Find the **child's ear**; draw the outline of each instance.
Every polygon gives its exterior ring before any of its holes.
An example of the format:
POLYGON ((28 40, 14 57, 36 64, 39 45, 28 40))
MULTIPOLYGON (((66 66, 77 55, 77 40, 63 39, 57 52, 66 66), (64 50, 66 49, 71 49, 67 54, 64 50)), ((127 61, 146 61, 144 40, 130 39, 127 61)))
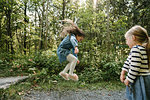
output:
POLYGON ((136 36, 134 35, 132 35, 132 39, 135 41, 136 40, 136 36))

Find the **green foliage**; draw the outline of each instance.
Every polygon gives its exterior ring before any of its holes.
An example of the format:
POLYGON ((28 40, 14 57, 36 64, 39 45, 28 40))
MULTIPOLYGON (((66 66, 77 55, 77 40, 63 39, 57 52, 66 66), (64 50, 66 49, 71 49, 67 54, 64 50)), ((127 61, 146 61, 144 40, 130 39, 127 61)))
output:
POLYGON ((30 88, 31 90, 32 84, 30 82, 26 81, 27 82, 23 82, 13 85, 6 89, 0 89, 0 99, 3 100, 22 100, 21 97, 23 94, 28 93, 29 93, 30 88))
POLYGON ((39 71, 43 71, 43 68, 47 69, 47 74, 53 75, 54 74, 58 74, 59 71, 62 70, 63 66, 62 67, 58 60, 58 56, 57 58, 55 51, 48 50, 46 51, 34 53, 33 55, 26 56, 22 56, 18 58, 12 62, 13 66, 12 65, 13 70, 23 71, 23 70, 32 74, 39 70, 39 71))
POLYGON ((108 62, 103 60, 99 65, 100 66, 94 67, 92 66, 84 68, 85 69, 81 72, 80 73, 80 78, 81 76, 80 80, 83 81, 87 82, 88 83, 93 83, 98 82, 103 80, 106 81, 115 80, 119 80, 120 73, 122 66, 122 62, 108 62))
POLYGON ((11 69, 10 71, 12 64, 11 62, 14 56, 11 54, 5 53, 1 53, 0 56, 0 77, 8 76, 12 75, 9 73, 11 73, 11 69))
POLYGON ((103 79, 102 74, 102 73, 101 69, 95 68, 96 67, 91 67, 89 68, 85 68, 85 70, 84 71, 80 73, 80 77, 79 77, 81 81, 88 83, 93 83, 101 81, 103 79))
MULTIPOLYGON (((103 55, 97 50, 95 50, 97 48, 91 46, 95 46, 95 42, 94 41, 93 44, 91 42, 90 46, 94 49, 92 50, 96 52, 92 53, 84 52, 82 51, 79 55, 80 64, 76 66, 76 71, 75 73, 79 74, 79 77, 82 82, 93 83, 98 82, 102 80, 107 80, 105 81, 112 80, 118 80, 123 62, 123 60, 117 59, 116 60, 114 59, 116 55, 115 53, 111 55, 106 55, 108 54, 103 55)), ((34 78, 30 80, 32 80, 36 83, 43 82, 48 82, 47 79, 49 79, 60 80, 59 75, 58 77, 59 72, 63 70, 67 63, 60 64, 57 56, 56 55, 56 51, 52 51, 48 50, 49 51, 39 52, 38 52, 34 54, 29 56, 30 57, 25 56, 20 57, 20 59, 17 58, 17 59, 12 62, 12 70, 18 73, 18 75, 24 75, 21 73, 28 73, 32 76, 33 74, 34 78)))
POLYGON ((104 65, 102 69, 102 74, 103 80, 108 80, 106 81, 113 80, 117 80, 121 79, 119 78, 122 66, 123 66, 122 63, 116 62, 109 62, 105 64, 104 65))
POLYGON ((41 69, 45 68, 49 71, 47 72, 52 75, 53 74, 55 74, 59 72, 63 67, 61 67, 59 62, 58 57, 57 57, 55 52, 49 52, 45 53, 47 52, 43 52, 41 53, 39 52, 35 54, 31 59, 33 59, 28 63, 27 67, 28 66, 31 68, 35 67, 36 68, 41 69))

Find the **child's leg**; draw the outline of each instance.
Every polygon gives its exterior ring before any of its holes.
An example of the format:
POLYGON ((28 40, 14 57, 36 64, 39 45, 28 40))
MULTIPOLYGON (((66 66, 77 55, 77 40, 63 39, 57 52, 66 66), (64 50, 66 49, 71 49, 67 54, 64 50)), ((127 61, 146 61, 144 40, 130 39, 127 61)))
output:
POLYGON ((66 66, 62 72, 59 73, 60 76, 62 76, 65 80, 69 80, 69 78, 75 81, 77 81, 78 80, 78 76, 76 74, 73 74, 73 71, 74 71, 77 62, 77 58, 74 55, 70 54, 67 56, 67 59, 70 62, 66 66), (67 71, 70 69, 70 71, 69 71, 69 75, 67 74, 67 71), (68 78, 68 77, 70 77, 68 78))
POLYGON ((67 57, 67 59, 70 63, 70 69, 69 74, 69 78, 75 81, 78 81, 78 77, 75 73, 74 75, 73 72, 74 70, 78 59, 73 55, 71 54, 70 53, 67 57))
POLYGON ((70 68, 71 63, 69 62, 66 66, 62 72, 64 73, 68 73, 67 72, 70 68))
MULTIPOLYGON (((65 80, 69 80, 67 72, 69 69, 73 72, 72 73, 73 75, 74 66, 73 69, 70 67, 72 63, 73 60, 74 62, 74 56, 71 54, 70 53, 67 57, 67 59, 69 62, 66 66, 63 71, 58 74, 63 77, 65 80), (73 57, 72 58, 72 56, 73 56, 73 57)), ((75 56, 75 58, 76 58, 76 57, 75 56)))
POLYGON ((63 71, 58 74, 63 77, 65 80, 69 80, 67 72, 70 68, 70 63, 71 65, 70 61, 66 66, 63 71))
MULTIPOLYGON (((78 59, 73 55, 71 54, 70 53, 67 57, 68 62, 69 60, 70 69, 69 74, 72 75, 73 75, 73 72, 74 70, 78 59)), ((69 68, 68 66, 66 69, 69 68)))

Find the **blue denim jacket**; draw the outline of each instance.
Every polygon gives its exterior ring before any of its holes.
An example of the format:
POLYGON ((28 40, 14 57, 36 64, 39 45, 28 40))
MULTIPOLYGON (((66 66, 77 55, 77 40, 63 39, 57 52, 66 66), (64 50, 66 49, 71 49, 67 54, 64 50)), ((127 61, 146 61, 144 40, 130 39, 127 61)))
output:
POLYGON ((63 63, 61 62, 66 61, 66 57, 71 53, 71 48, 72 50, 72 52, 75 57, 77 57, 77 54, 74 53, 75 47, 79 46, 78 45, 78 42, 74 34, 69 35, 71 36, 68 35, 64 38, 57 49, 57 54, 59 58, 60 63, 63 63))

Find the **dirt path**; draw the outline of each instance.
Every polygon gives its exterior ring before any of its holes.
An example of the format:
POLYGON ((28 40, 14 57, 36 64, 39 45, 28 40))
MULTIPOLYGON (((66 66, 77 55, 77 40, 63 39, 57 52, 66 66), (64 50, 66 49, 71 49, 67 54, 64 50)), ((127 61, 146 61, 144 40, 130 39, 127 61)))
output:
POLYGON ((125 92, 126 91, 109 91, 103 90, 89 91, 85 91, 81 90, 83 91, 67 91, 63 92, 57 91, 43 92, 37 91, 33 91, 29 94, 24 95, 22 98, 24 100, 125 100, 124 96, 125 92))
POLYGON ((0 78, 0 88, 6 89, 7 88, 11 85, 16 83, 29 77, 27 76, 20 76, 16 77, 10 77, 4 78, 0 78))

